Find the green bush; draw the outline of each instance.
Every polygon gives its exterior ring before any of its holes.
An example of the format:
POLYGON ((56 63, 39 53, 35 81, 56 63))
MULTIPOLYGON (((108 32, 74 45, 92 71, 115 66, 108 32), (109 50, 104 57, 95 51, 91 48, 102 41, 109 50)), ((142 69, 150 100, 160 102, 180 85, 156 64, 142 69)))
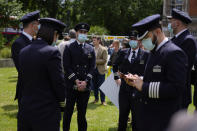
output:
POLYGON ((0 58, 11 58, 11 49, 9 48, 4 48, 0 50, 0 58))
POLYGON ((6 38, 4 37, 3 36, 1 32, 0 33, 0 50, 6 46, 4 45, 6 42, 6 38))
POLYGON ((90 35, 94 34, 95 35, 106 35, 110 32, 105 28, 100 26, 91 26, 90 31, 87 33, 90 35))

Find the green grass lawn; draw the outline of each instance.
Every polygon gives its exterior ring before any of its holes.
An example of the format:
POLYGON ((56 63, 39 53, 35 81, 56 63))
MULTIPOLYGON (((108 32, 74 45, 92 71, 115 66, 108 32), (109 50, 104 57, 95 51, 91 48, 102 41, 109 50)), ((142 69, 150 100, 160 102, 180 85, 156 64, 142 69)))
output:
MULTIPOLYGON (((17 123, 16 119, 17 109, 17 103, 14 99, 15 92, 16 88, 17 74, 15 68, 0 68, 0 131, 16 131, 16 127, 17 123)), ((88 131, 115 131, 117 130, 118 118, 118 109, 107 99, 108 106, 101 106, 100 103, 96 104, 91 104, 94 99, 94 97, 92 93, 89 101, 87 113, 88 131)), ((72 118, 71 129, 71 131, 77 131, 77 118, 76 111, 75 111, 72 118)), ((193 112, 195 106, 191 105, 190 104, 189 111, 189 112, 193 112)), ((131 129, 129 126, 128 130, 131 131, 131 129)))
MULTIPOLYGON (((17 123, 16 119, 17 109, 17 101, 14 101, 15 92, 16 88, 17 74, 15 68, 0 68, 0 131, 16 131, 16 127, 17 123)), ((88 131, 115 131, 117 130, 118 116, 118 110, 107 98, 107 106, 101 106, 100 103, 96 104, 93 104, 94 97, 92 93, 91 95, 88 106, 87 115, 88 127, 88 131)), ((72 118, 71 129, 71 131, 77 131, 77 112, 75 111, 72 118)), ((130 127, 129 130, 131 130, 130 127)))

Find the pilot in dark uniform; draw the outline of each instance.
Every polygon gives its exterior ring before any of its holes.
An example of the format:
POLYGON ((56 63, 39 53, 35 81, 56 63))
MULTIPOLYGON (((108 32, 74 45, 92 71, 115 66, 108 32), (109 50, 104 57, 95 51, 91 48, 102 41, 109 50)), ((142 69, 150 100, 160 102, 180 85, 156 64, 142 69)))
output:
POLYGON ((172 42, 176 44, 178 46, 185 52, 188 57, 188 67, 187 72, 188 70, 187 76, 186 85, 183 91, 182 102, 182 107, 180 108, 187 109, 189 105, 192 101, 191 90, 191 73, 193 65, 194 65, 196 53, 196 44, 197 44, 196 40, 190 33, 188 29, 188 25, 192 22, 192 20, 188 14, 182 11, 175 9, 173 9, 172 12, 172 16, 171 23, 168 23, 171 25, 173 32, 174 36, 175 35, 172 39, 172 42))
POLYGON ((144 75, 144 71, 148 56, 148 52, 143 50, 144 49, 139 48, 139 42, 137 39, 137 33, 136 31, 132 31, 130 35, 130 43, 129 41, 130 48, 123 49, 118 52, 118 56, 113 65, 114 78, 117 84, 120 85, 119 98, 119 120, 118 131, 126 131, 127 126, 127 122, 130 111, 131 109, 132 115, 132 125, 133 131, 136 131, 136 121, 137 113, 136 115, 137 107, 136 101, 137 97, 137 90, 134 88, 132 88, 128 85, 126 83, 123 78, 121 80, 118 72, 125 74, 131 73, 132 74, 136 74, 140 76, 142 76, 144 75))
POLYGON ((194 91, 193 102, 195 107, 195 111, 197 111, 197 54, 196 54, 194 66, 194 69, 192 70, 193 72, 193 78, 190 79, 193 79, 194 91))
POLYGON ((61 107, 65 106, 64 100, 65 102, 65 86, 64 75, 62 71, 61 61, 61 57, 60 53, 58 49, 52 46, 51 47, 52 43, 56 41, 58 36, 63 30, 65 28, 65 24, 58 20, 51 18, 40 18, 41 27, 37 35, 37 39, 35 40, 29 45, 22 49, 19 55, 19 62, 21 78, 23 86, 21 94, 20 109, 18 115, 18 131, 60 131, 61 107))
POLYGON ((127 75, 125 79, 128 84, 135 87, 139 91, 141 92, 141 102, 140 107, 138 110, 137 127, 138 131, 165 131, 171 118, 173 114, 179 110, 180 106, 180 98, 182 94, 182 90, 183 90, 186 83, 187 65, 187 57, 184 51, 167 39, 162 31, 161 25, 159 23, 160 17, 159 13, 145 18, 132 26, 133 28, 138 30, 139 34, 138 39, 141 40, 143 45, 145 49, 151 50, 146 67, 145 66, 144 78, 142 79, 137 75, 131 74, 127 75))
POLYGON ((70 128, 71 116, 72 118, 73 110, 76 102, 77 104, 77 109, 78 113, 77 117, 78 125, 78 130, 81 131, 87 131, 86 111, 89 98, 90 94, 90 84, 95 67, 95 54, 93 46, 90 45, 85 42, 87 39, 87 32, 88 32, 90 28, 88 24, 84 23, 80 23, 75 26, 76 34, 77 37, 75 42, 71 43, 70 44, 65 46, 65 48, 63 56, 63 67, 64 65, 66 83, 68 87, 67 89, 66 102, 65 113, 64 111, 63 129, 64 131, 68 131, 70 128))
MULTIPOLYGON (((30 13, 29 13, 23 16, 20 20, 23 24, 23 28, 24 28, 22 33, 21 33, 20 37, 16 39, 12 45, 11 50, 12 54, 12 58, 16 67, 18 73, 20 68, 19 65, 19 56, 20 50, 31 43, 33 38, 36 34, 38 30, 39 26, 39 22, 38 21, 40 16, 39 13, 41 12, 37 11, 35 11, 30 13)), ((19 102, 21 96, 20 88, 22 85, 20 81, 20 75, 18 75, 18 78, 16 90, 15 101, 17 98, 19 102)))

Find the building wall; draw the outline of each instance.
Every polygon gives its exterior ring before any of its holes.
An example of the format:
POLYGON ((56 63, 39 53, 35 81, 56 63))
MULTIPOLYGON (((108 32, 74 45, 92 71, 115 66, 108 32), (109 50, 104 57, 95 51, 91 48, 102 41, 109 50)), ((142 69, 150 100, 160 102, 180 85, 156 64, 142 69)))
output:
MULTIPOLYGON (((192 24, 189 25, 189 29, 191 33, 197 37, 197 0, 183 0, 183 6, 182 11, 189 12, 187 13, 191 16, 192 20, 192 24)), ((166 17, 170 15, 171 15, 172 5, 172 0, 163 0, 163 21, 162 19, 163 27, 165 28, 163 28, 166 35, 169 36, 169 32, 167 30, 168 21, 166 17)))
POLYGON ((188 11, 191 17, 197 17, 197 0, 189 0, 189 11, 188 11))

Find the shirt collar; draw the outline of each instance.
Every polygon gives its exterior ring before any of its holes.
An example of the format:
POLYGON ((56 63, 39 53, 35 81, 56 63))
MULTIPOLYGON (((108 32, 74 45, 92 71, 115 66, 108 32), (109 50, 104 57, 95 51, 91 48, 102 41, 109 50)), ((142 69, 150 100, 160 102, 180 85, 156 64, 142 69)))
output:
POLYGON ((160 43, 156 49, 156 51, 169 40, 168 39, 166 36, 163 41, 160 43))
POLYGON ((33 37, 27 33, 23 31, 22 34, 26 36, 31 42, 33 38, 33 37))
POLYGON ((75 41, 77 39, 70 39, 69 42, 71 43, 75 41))
POLYGON ((184 29, 175 35, 176 38, 180 35, 185 31, 188 30, 186 29, 188 28, 184 29))
MULTIPOLYGON (((80 45, 81 43, 77 40, 78 45, 80 45)), ((84 47, 84 43, 82 43, 82 47, 83 45, 84 47)))
POLYGON ((133 54, 133 51, 135 51, 135 54, 137 54, 139 50, 139 48, 135 49, 137 50, 133 50, 131 47, 131 51, 133 54))

